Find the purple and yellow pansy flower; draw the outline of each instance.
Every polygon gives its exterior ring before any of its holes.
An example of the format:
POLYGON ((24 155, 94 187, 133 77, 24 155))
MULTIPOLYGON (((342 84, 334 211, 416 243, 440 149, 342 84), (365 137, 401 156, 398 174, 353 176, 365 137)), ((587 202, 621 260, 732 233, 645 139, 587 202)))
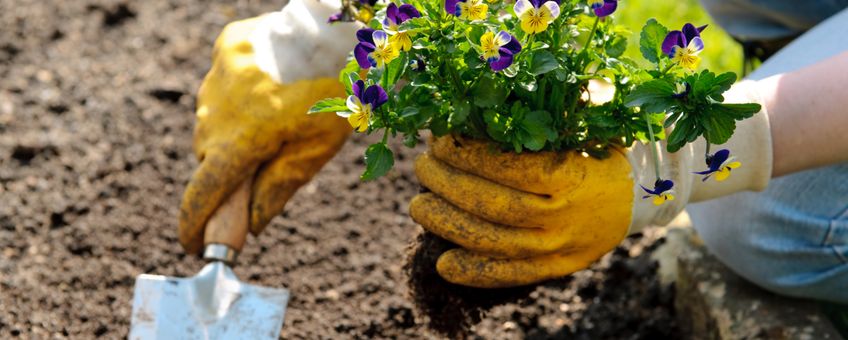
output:
POLYGON ((412 46, 411 34, 405 31, 399 30, 400 23, 401 24, 409 19, 421 17, 420 12, 412 5, 408 4, 404 4, 398 7, 395 3, 390 3, 387 8, 386 13, 386 17, 382 22, 383 30, 390 35, 389 42, 395 45, 396 48, 402 51, 409 51, 412 46))
MULTIPOLYGON (((373 18, 374 14, 373 7, 376 4, 377 0, 359 0, 359 6, 355 6, 359 9, 356 11, 356 18, 351 18, 347 20, 350 20, 356 19, 364 23, 368 22, 373 18)), ((344 13, 340 12, 330 16, 328 19, 328 23, 333 23, 343 21, 344 17, 344 13)))
POLYGON ((696 70, 701 61, 700 52, 705 48, 704 43, 699 34, 708 26, 696 27, 690 23, 687 23, 682 30, 678 30, 669 32, 662 45, 662 51, 673 61, 690 70, 696 70))
POLYGON ((354 50, 354 55, 360 67, 366 69, 373 67, 381 68, 399 56, 398 48, 389 42, 389 38, 386 32, 369 28, 359 29, 356 34, 359 41, 354 50))
POLYGON ((517 0, 513 8, 516 16, 520 19, 521 27, 524 32, 528 34, 533 34, 540 33, 546 30, 550 23, 554 21, 560 14, 559 2, 554 0, 517 0))
POLYGON ((461 19, 474 21, 475 20, 484 20, 487 18, 488 10, 488 5, 484 4, 482 0, 445 0, 445 10, 449 13, 458 17, 461 19))
POLYGON ((358 79, 352 86, 352 90, 353 94, 347 98, 346 105, 350 112, 340 112, 336 114, 342 117, 347 118, 351 126, 358 132, 365 132, 368 128, 370 119, 375 110, 388 101, 388 96, 384 89, 378 85, 372 85, 366 88, 364 81, 358 79))
POLYGON ((618 0, 587 0, 588 4, 593 10, 597 17, 605 17, 610 15, 614 13, 617 8, 617 4, 618 0))
POLYGON ((654 189, 652 190, 640 185, 640 187, 648 194, 644 196, 643 195, 642 199, 653 197, 653 204, 657 206, 661 205, 667 201, 672 201, 675 199, 674 192, 672 189, 674 185, 673 181, 667 180, 658 179, 654 185, 654 189))
POLYGON ((497 72, 507 68, 513 63, 514 55, 521 51, 522 47, 515 37, 504 31, 496 33, 492 32, 487 32, 482 35, 480 41, 480 45, 482 52, 482 58, 486 60, 493 71, 497 72))
POLYGON ((694 173, 705 176, 702 181, 705 181, 715 174, 715 179, 720 182, 726 180, 730 175, 732 170, 741 167, 741 162, 735 160, 735 158, 730 156, 730 151, 726 149, 723 149, 718 151, 714 154, 707 157, 706 162, 709 170, 694 173))
POLYGON ((688 96, 688 95, 691 91, 691 85, 687 82, 682 82, 675 84, 676 88, 674 94, 671 96, 676 99, 682 99, 688 96))

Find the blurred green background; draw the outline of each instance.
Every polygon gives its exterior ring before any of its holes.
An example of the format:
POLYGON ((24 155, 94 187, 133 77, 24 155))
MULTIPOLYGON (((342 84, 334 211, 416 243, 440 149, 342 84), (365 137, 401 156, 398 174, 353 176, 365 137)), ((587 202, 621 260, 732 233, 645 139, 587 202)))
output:
POLYGON ((621 0, 615 16, 617 23, 625 26, 633 32, 626 55, 636 60, 642 60, 638 45, 639 39, 639 33, 647 20, 651 18, 655 18, 671 30, 680 30, 685 23, 690 22, 697 26, 710 24, 709 28, 702 34, 706 48, 701 54, 703 61, 700 68, 707 68, 715 72, 722 72, 731 71, 739 74, 742 70, 742 57, 741 46, 725 33, 719 26, 715 24, 697 0, 621 0))

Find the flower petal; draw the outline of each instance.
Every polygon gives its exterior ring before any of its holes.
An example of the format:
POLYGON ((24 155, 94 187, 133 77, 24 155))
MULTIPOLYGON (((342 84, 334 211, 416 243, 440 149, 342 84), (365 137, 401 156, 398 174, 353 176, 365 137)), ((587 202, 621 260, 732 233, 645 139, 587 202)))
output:
POLYGON ((404 4, 399 7, 399 17, 401 22, 403 22, 410 19, 415 18, 421 17, 420 13, 413 5, 409 4, 404 4))
MULTIPOLYGON (((641 185, 639 186, 647 193, 652 195, 656 194, 656 192, 645 187, 641 185)), ((643 199, 648 197, 651 195, 647 195, 643 197, 643 199)))
POLYGON ((672 31, 668 33, 662 45, 662 52, 670 57, 674 56, 674 47, 684 47, 683 43, 684 35, 682 31, 672 31))
POLYGON ((688 23, 683 26, 683 27, 682 31, 684 35, 685 39, 684 44, 688 46, 689 42, 698 37, 700 37, 700 32, 693 24, 689 23, 688 23))
POLYGON ((735 169, 741 167, 741 162, 737 161, 733 161, 735 162, 731 162, 725 166, 728 168, 733 169, 735 169))
POLYGON ((730 151, 727 149, 722 149, 713 154, 710 158, 710 165, 709 165, 711 169, 715 170, 721 167, 728 159, 730 155, 730 151))
POLYGON ((526 0, 517 0, 513 8, 516 16, 520 17, 528 10, 534 8, 530 1, 526 0))
POLYGON ((357 37, 360 42, 365 42, 369 43, 373 45, 374 42, 372 37, 373 33, 375 30, 371 28, 364 28, 357 31, 356 34, 357 37))
POLYGON ((508 32, 504 31, 499 31, 494 37, 493 42, 496 46, 500 47, 505 45, 511 41, 512 37, 508 32))
POLYGON ((700 37, 696 37, 690 41, 687 47, 691 51, 699 52, 703 50, 704 49, 704 45, 703 41, 700 37))
POLYGON ((603 6, 594 10, 595 14, 599 17, 604 17, 608 16, 612 14, 616 11, 617 7, 617 1, 615 0, 605 0, 603 6))
POLYGON ((725 180, 729 177, 731 173, 730 169, 724 168, 726 169, 722 169, 717 172, 715 177, 716 181, 720 182, 725 180))
POLYGON ((369 54, 375 50, 374 46, 366 42, 361 42, 355 47, 354 51, 354 55, 357 62, 362 69, 367 69, 373 66, 371 59, 369 58, 369 54))
POLYGON ((667 191, 673 188, 674 184, 673 181, 669 180, 659 180, 655 185, 655 191, 658 193, 662 193, 667 191))
POLYGON ((399 11, 398 7, 395 3, 391 2, 390 2, 386 9, 386 19, 390 19, 394 22, 398 22, 399 16, 399 11))
POLYGON ((352 83, 352 91, 354 95, 358 98, 362 99, 363 92, 365 89, 365 85, 364 81, 360 79, 361 80, 357 80, 353 85, 352 83))
POLYGON ((457 12, 459 0, 445 0, 445 11, 453 15, 458 15, 457 12))
POLYGON ((374 110, 388 101, 388 95, 382 87, 378 85, 370 85, 365 91, 363 98, 363 102, 371 104, 371 109, 374 110))
POLYGON ((517 38, 511 35, 510 34, 510 39, 508 43, 501 48, 505 48, 513 54, 516 54, 522 50, 522 47, 520 43, 517 38))
POLYGON ((560 14, 560 9, 558 5, 554 2, 553 1, 549 1, 545 3, 541 6, 547 8, 550 14, 550 19, 548 19, 552 21, 555 20, 560 14))
MULTIPOLYGON (((346 105, 349 110, 354 113, 358 113, 362 111, 362 103, 359 98, 355 95, 352 95, 348 97, 346 101, 346 105)), ((349 115, 345 115, 342 117, 346 117, 349 115)))
POLYGON ((489 63, 491 69, 496 72, 503 70, 507 68, 512 64, 514 59, 513 54, 509 50, 505 48, 500 48, 500 58, 499 58, 489 63))
POLYGON ((374 42, 374 46, 378 48, 382 48, 388 44, 388 36, 386 32, 377 30, 372 33, 372 37, 374 42))

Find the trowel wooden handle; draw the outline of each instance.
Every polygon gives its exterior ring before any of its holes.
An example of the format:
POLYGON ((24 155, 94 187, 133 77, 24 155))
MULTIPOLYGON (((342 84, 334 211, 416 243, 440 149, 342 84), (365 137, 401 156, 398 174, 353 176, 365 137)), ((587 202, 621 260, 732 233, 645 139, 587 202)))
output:
POLYGON ((245 242, 249 226, 249 211, 250 191, 252 184, 252 178, 248 178, 224 201, 212 215, 206 225, 204 236, 204 246, 214 243, 223 244, 237 251, 241 251, 245 242))

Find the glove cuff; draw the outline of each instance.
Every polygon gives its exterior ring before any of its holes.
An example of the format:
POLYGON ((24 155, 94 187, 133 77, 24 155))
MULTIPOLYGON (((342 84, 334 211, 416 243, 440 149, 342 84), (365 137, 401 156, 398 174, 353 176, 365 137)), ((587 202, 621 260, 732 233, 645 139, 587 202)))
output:
POLYGON ((249 40, 252 45, 257 66, 277 83, 284 84, 305 80, 330 77, 335 78, 346 63, 348 55, 356 43, 355 34, 359 27, 359 23, 349 22, 328 23, 328 18, 341 10, 340 2, 336 0, 292 0, 280 11, 266 14, 262 16, 256 28, 250 35, 249 40))
POLYGON ((712 199, 747 190, 760 191, 765 189, 771 177, 772 167, 772 145, 770 127, 766 108, 754 81, 743 81, 733 86, 725 95, 725 103, 760 103, 763 109, 750 118, 739 122, 732 138, 725 144, 711 147, 711 152, 723 149, 729 149, 734 157, 742 163, 741 167, 733 170, 732 175, 724 181, 718 183, 713 179, 702 181, 703 177, 693 172, 707 169, 704 154, 705 150, 705 140, 701 138, 685 146, 675 153, 671 154, 663 152, 666 148, 664 140, 661 144, 660 161, 660 174, 663 179, 671 179, 674 183, 675 200, 666 202, 660 206, 654 206, 650 199, 641 199, 645 194, 639 184, 652 188, 655 177, 654 168, 650 153, 650 145, 637 144, 629 150, 628 157, 633 168, 634 190, 633 216, 630 227, 630 233, 637 233, 649 225, 666 225, 682 211, 687 203, 712 199))

